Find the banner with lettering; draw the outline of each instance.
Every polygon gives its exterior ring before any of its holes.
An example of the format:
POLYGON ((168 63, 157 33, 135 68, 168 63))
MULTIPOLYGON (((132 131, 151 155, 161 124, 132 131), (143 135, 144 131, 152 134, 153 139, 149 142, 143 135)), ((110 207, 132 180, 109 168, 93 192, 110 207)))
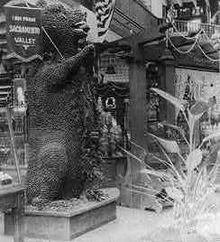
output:
POLYGON ((9 54, 8 58, 13 57, 18 59, 22 61, 30 61, 37 58, 41 58, 42 52, 41 48, 42 44, 41 42, 42 38, 41 21, 41 10, 36 8, 29 8, 13 6, 6 6, 5 9, 6 19, 7 41, 9 50, 9 54))

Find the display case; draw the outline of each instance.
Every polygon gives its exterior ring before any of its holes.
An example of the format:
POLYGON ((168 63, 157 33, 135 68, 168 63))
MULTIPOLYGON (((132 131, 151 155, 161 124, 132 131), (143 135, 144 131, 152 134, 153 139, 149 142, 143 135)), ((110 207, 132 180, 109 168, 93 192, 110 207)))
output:
POLYGON ((18 109, 22 107, 17 102, 17 93, 15 89, 14 80, 12 80, 8 74, 1 74, 0 79, 1 79, 0 92, 0 189, 10 186, 21 184, 21 177, 20 166, 24 165, 25 161, 25 148, 24 123, 25 115, 18 109))
POLYGON ((14 99, 13 82, 9 75, 4 73, 5 74, 0 74, 0 211, 6 213, 10 212, 12 216, 15 226, 14 238, 14 242, 24 242, 23 233, 23 221, 25 201, 25 190, 22 183, 19 160, 21 160, 21 156, 19 155, 23 142, 19 139, 19 135, 22 131, 17 127, 21 124, 18 122, 18 118, 21 119, 24 117, 24 113, 18 112, 19 105, 15 105, 14 99))

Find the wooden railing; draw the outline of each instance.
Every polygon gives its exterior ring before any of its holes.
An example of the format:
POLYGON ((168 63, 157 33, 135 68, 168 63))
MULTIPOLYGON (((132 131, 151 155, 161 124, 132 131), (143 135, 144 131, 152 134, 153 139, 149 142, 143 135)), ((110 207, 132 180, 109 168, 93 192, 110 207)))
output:
POLYGON ((207 36, 211 38, 213 35, 214 34, 220 34, 220 25, 209 24, 205 23, 199 23, 187 21, 177 20, 175 20, 174 26, 173 31, 174 29, 173 35, 177 35, 178 33, 179 32, 183 34, 187 34, 196 32, 202 29, 204 30, 207 35, 207 36))

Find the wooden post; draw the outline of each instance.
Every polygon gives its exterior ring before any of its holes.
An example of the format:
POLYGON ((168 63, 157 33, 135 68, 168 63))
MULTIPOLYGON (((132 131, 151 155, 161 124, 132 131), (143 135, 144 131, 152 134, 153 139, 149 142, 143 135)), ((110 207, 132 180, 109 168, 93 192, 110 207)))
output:
MULTIPOLYGON (((163 53, 160 59, 163 65, 163 73, 161 83, 161 88, 165 91, 173 95, 175 95, 175 88, 174 84, 175 72, 175 60, 171 52, 166 48, 163 53)), ((161 121, 165 120, 170 123, 174 123, 175 121, 175 107, 171 104, 163 99, 162 102, 161 109, 162 111, 160 115, 162 115, 160 117, 161 121)))
MULTIPOLYGON (((130 74, 129 78, 130 92, 130 110, 129 108, 130 116, 130 122, 131 140, 138 145, 142 147, 147 151, 146 132, 146 123, 147 119, 146 106, 146 86, 147 88, 146 79, 146 73, 143 47, 138 45, 138 40, 136 40, 137 36, 133 36, 131 41, 133 53, 133 58, 130 62, 130 74)), ((140 172, 143 167, 135 158, 128 157, 129 161, 128 171, 129 175, 127 181, 128 185, 137 185, 141 183, 141 174, 140 172)), ((138 208, 142 208, 142 194, 136 191, 131 188, 131 190, 125 190, 121 195, 122 204, 126 206, 138 208)), ((132 144, 131 149, 132 154, 136 155, 140 154, 140 148, 137 153, 137 148, 132 144)))
POLYGON ((17 206, 14 208, 12 208, 12 212, 13 222, 15 227, 14 236, 14 242, 24 242, 24 200, 25 202, 24 196, 24 192, 19 192, 21 193, 18 193, 16 198, 17 200, 17 206))
POLYGON ((146 75, 146 70, 145 65, 143 48, 136 43, 134 43, 133 46, 133 51, 134 59, 130 65, 130 74, 129 78, 130 90, 130 109, 131 115, 130 119, 131 125, 131 138, 144 148, 146 149, 146 122, 147 118, 146 105, 146 90, 147 86, 146 75))

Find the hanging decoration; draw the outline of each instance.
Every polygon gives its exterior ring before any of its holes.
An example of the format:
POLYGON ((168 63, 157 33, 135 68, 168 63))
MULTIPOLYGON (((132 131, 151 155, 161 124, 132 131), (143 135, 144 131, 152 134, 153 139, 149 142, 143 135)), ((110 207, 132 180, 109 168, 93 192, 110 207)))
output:
MULTIPOLYGON (((215 59, 211 57, 207 54, 205 52, 203 49, 201 43, 200 45, 200 41, 202 37, 205 38, 201 35, 205 35, 205 37, 209 38, 205 32, 204 30, 200 30, 198 34, 195 36, 193 44, 186 50, 184 51, 179 48, 180 47, 175 46, 175 45, 171 39, 171 38, 168 34, 167 36, 167 40, 170 44, 178 53, 183 54, 187 54, 191 52, 197 47, 198 47, 202 54, 208 59, 213 62, 220 62, 220 57, 219 59, 215 59)), ((189 39, 185 38, 182 34, 180 36, 187 40, 189 39)), ((210 44, 212 44, 212 41, 209 39, 210 44)))
POLYGON ((116 107, 116 101, 114 97, 107 97, 105 103, 105 105, 106 109, 111 110, 115 109, 116 107))
POLYGON ((178 30, 178 29, 175 22, 176 14, 173 4, 172 3, 169 9, 168 9, 166 21, 172 26, 171 29, 166 31, 166 43, 169 43, 175 50, 176 51, 181 54, 188 54, 194 50, 196 48, 198 48, 201 52, 205 58, 212 62, 220 62, 220 58, 213 58, 207 54, 204 50, 202 46, 202 42, 208 42, 212 45, 215 50, 218 50, 220 45, 220 41, 219 34, 215 32, 211 37, 211 38, 208 36, 206 32, 203 28, 201 24, 198 24, 197 29, 198 29, 197 33, 193 36, 188 36, 189 34, 189 27, 188 25, 186 29, 188 34, 184 34, 178 30), (171 38, 171 36, 175 31, 175 36, 178 36, 183 38, 186 40, 190 40, 194 42, 191 45, 188 49, 183 51, 181 48, 176 46, 173 42, 171 38))
POLYGON ((102 42, 104 41, 108 30, 113 16, 115 5, 116 0, 96 0, 95 8, 97 23, 98 33, 99 41, 102 42))
POLYGON ((167 16, 166 21, 169 23, 174 23, 176 16, 177 18, 177 13, 176 9, 175 9, 173 4, 171 4, 171 5, 167 12, 167 16))

